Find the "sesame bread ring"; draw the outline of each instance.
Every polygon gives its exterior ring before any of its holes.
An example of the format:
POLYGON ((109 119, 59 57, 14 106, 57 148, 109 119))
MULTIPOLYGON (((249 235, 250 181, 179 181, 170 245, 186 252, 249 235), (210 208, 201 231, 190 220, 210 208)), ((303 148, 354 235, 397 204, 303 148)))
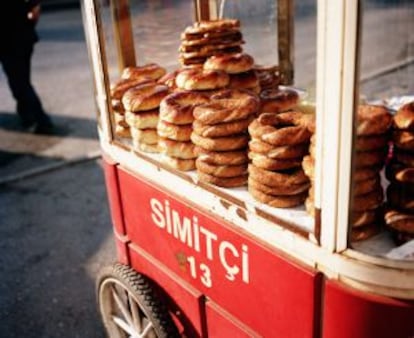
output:
POLYGON ((204 173, 198 170, 197 174, 199 181, 207 183, 226 188, 238 187, 246 185, 247 179, 247 174, 242 175, 238 176, 225 178, 223 177, 218 177, 204 173))
POLYGON ((210 43, 202 45, 187 45, 185 44, 180 46, 178 50, 184 57, 189 54, 194 53, 195 56, 199 56, 220 54, 224 50, 234 47, 239 47, 239 53, 241 49, 240 45, 246 43, 242 40, 234 41, 229 41, 225 43, 221 41, 217 40, 215 44, 210 43))
POLYGON ((294 90, 290 89, 285 89, 281 90, 277 88, 272 88, 264 90, 260 93, 261 105, 261 112, 278 112, 286 110, 293 108, 297 105, 299 101, 299 97, 298 93, 294 90))
POLYGON ((170 94, 163 99, 160 104, 160 120, 179 125, 184 125, 192 123, 194 119, 193 114, 193 109, 198 105, 208 103, 209 101, 208 97, 202 94, 196 92, 186 91, 181 91, 170 94))
POLYGON ((249 90, 243 89, 222 89, 211 96, 211 99, 214 100, 228 99, 238 101, 244 102, 245 104, 254 105, 255 105, 254 110, 256 112, 258 111, 260 102, 258 95, 257 95, 253 93, 249 90))
POLYGON ((148 153, 159 153, 159 148, 157 143, 155 144, 149 144, 138 142, 137 142, 133 140, 133 149, 137 151, 140 151, 148 153))
POLYGON ((169 90, 167 86, 151 83, 144 84, 128 89, 122 97, 122 102, 126 111, 132 111, 132 112, 152 110, 159 107, 161 100, 168 94, 169 90))
POLYGON ((159 115, 158 109, 137 113, 127 111, 125 114, 125 120, 128 125, 134 128, 141 129, 146 129, 150 128, 154 129, 156 128, 158 123, 159 115))
POLYGON ((302 160, 301 158, 291 159, 271 159, 265 155, 253 152, 248 153, 249 158, 254 165, 260 168, 273 171, 274 170, 283 170, 296 168, 301 166, 302 160))
POLYGON ((195 160, 193 159, 184 159, 167 156, 163 156, 161 161, 171 167, 181 171, 190 171, 195 169, 195 160))
POLYGON ((228 54, 214 55, 208 58, 204 64, 204 69, 211 70, 220 70, 224 71, 229 74, 236 74, 246 72, 252 69, 253 65, 254 65, 254 61, 253 57, 245 53, 238 53, 234 54, 228 54))
POLYGON ((248 188, 249 193, 253 196, 253 198, 262 203, 264 203, 272 207, 281 208, 291 208, 300 205, 304 203, 307 197, 307 191, 294 195, 282 195, 278 196, 266 194, 256 189, 249 185, 248 188))
POLYGON ((194 118, 202 124, 208 125, 212 125, 227 122, 235 121, 239 120, 243 120, 254 114, 257 110, 256 100, 252 99, 241 100, 227 99, 213 100, 210 103, 202 105, 196 107, 193 112, 194 118))
POLYGON ((360 212, 375 209, 381 206, 383 202, 384 196, 383 191, 381 187, 379 187, 366 194, 358 195, 359 196, 354 196, 353 203, 352 211, 360 212))
POLYGON ((160 137, 158 141, 158 145, 161 153, 166 155, 172 157, 183 159, 194 159, 197 157, 195 153, 194 144, 191 142, 184 142, 176 141, 160 137))
POLYGON ((175 81, 176 77, 179 73, 182 70, 177 70, 167 73, 156 81, 159 84, 165 85, 171 89, 171 90, 175 90, 177 87, 175 81))
POLYGON ((201 50, 196 49, 198 50, 191 52, 181 52, 180 54, 180 58, 186 60, 194 58, 205 58, 205 60, 215 55, 232 55, 236 53, 240 53, 242 51, 242 47, 240 46, 240 42, 235 42, 237 43, 233 43, 229 46, 220 44, 221 45, 217 45, 210 48, 201 48, 201 50))
POLYGON ((181 47, 190 47, 210 45, 221 44, 227 44, 237 42, 243 43, 242 39, 242 35, 240 31, 236 29, 232 29, 226 30, 221 31, 219 36, 202 36, 197 38, 187 39, 184 37, 181 42, 181 47))
POLYGON ((149 78, 144 77, 146 78, 143 78, 121 79, 111 86, 110 91, 110 93, 112 101, 119 101, 119 103, 122 98, 122 97, 127 90, 138 85, 144 84, 147 83, 151 83, 154 81, 149 78))
POLYGON ((392 210, 388 210, 385 214, 385 221, 388 226, 395 230, 410 233, 414 235, 414 214, 411 214, 391 209, 392 210))
POLYGON ((115 124, 117 124, 123 127, 128 128, 129 126, 129 124, 127 123, 125 114, 121 114, 116 112, 115 111, 113 115, 115 124))
POLYGON ((278 172, 274 172, 266 170, 259 168, 252 164, 249 164, 248 169, 249 175, 255 180, 263 184, 267 185, 271 187, 285 187, 293 185, 299 185, 305 183, 309 181, 308 177, 304 173, 302 168, 295 169, 278 172))
POLYGON ((196 166, 197 170, 203 173, 211 175, 217 177, 225 178, 238 176, 247 174, 247 164, 237 165, 216 165, 205 162, 201 159, 197 158, 196 162, 196 166))
POLYGON ((309 177, 309 179, 314 180, 315 176, 315 165, 314 158, 309 155, 308 155, 304 157, 302 163, 302 167, 307 177, 309 177))
POLYGON ((359 105, 357 113, 357 136, 364 135, 375 135, 384 134, 390 129, 392 122, 392 116, 384 106, 374 105, 359 105))
POLYGON ((395 162, 390 162, 386 167, 386 171, 385 169, 386 176, 389 181, 395 181, 407 183, 414 183, 414 167, 408 167, 402 164, 395 162))
POLYGON ((254 88, 260 86, 259 80, 256 74, 253 70, 237 74, 232 74, 230 75, 230 79, 229 88, 241 89, 245 89, 254 88))
POLYGON ((158 141, 158 136, 157 131, 155 128, 141 129, 134 128, 130 128, 131 134, 132 139, 136 141, 137 142, 149 144, 156 144, 158 141))
POLYGON ((251 136, 257 138, 274 146, 280 146, 300 144, 309 142, 310 137, 311 135, 302 119, 303 113, 295 111, 277 114, 275 113, 264 113, 262 114, 250 124, 248 129, 251 136))
POLYGON ((394 130, 392 134, 392 139, 394 143, 394 144, 397 148, 414 152, 414 131, 394 130))
POLYGON ((194 34, 200 34, 207 33, 213 31, 220 31, 228 29, 234 29, 240 27, 240 21, 236 19, 219 19, 215 20, 206 20, 195 22, 192 26, 188 26, 184 31, 184 33, 189 35, 194 34))
POLYGON ((397 112, 394 116, 394 124, 396 128, 406 130, 414 131, 414 101, 413 101, 402 106, 397 112))
POLYGON ((233 136, 227 137, 211 138, 207 138, 200 136, 193 132, 191 135, 191 139, 194 144, 204 149, 212 151, 225 151, 236 150, 244 148, 247 146, 249 138, 248 135, 242 135, 244 134, 233 136))
POLYGON ((201 136, 206 137, 214 138, 226 136, 236 135, 247 131, 248 126, 253 119, 253 117, 249 117, 245 119, 229 122, 221 123, 213 125, 207 125, 203 124, 196 119, 193 123, 193 129, 195 133, 201 136))
POLYGON ((380 232, 380 228, 375 222, 374 224, 370 224, 359 227, 352 228, 350 234, 350 241, 353 242, 365 240, 372 237, 380 232))
POLYGON ((370 167, 363 167, 359 168, 356 168, 353 175, 353 179, 356 183, 357 182, 363 181, 369 179, 378 175, 381 169, 378 167, 368 168, 370 167))
POLYGON ((280 196, 295 195, 308 191, 310 185, 309 181, 302 184, 298 185, 293 185, 286 187, 271 187, 261 183, 255 180, 251 177, 249 177, 248 180, 248 185, 257 190, 260 191, 265 194, 270 195, 280 196))
POLYGON ((120 126, 122 125, 117 124, 115 127, 115 134, 120 137, 125 138, 131 138, 131 136, 130 127, 120 126))
POLYGON ((164 138, 166 138, 178 141, 190 141, 191 137, 192 129, 192 124, 182 125, 178 125, 174 124, 161 120, 158 122, 157 129, 158 135, 164 138))
POLYGON ((288 146, 283 146, 275 147, 271 145, 256 138, 254 138, 249 141, 249 149, 254 152, 261 154, 265 154, 267 157, 275 159, 286 159, 297 158, 302 157, 308 153, 308 147, 309 147, 307 143, 299 144, 292 146, 286 145, 288 146))
POLYGON ((305 209, 308 214, 313 217, 315 217, 315 207, 313 198, 312 198, 309 196, 305 201, 305 209))
POLYGON ((388 186, 386 191, 387 197, 387 201, 390 206, 393 207, 413 213, 414 211, 414 185, 399 183, 394 182, 388 186))
POLYGON ((152 80, 157 80, 166 74, 166 70, 162 67, 154 63, 151 63, 143 66, 131 67, 125 67, 122 73, 121 78, 125 79, 148 78, 152 80))
POLYGON ((360 182, 355 182, 353 189, 353 192, 354 196, 357 196, 366 194, 375 190, 382 189, 381 186, 379 174, 375 176, 366 180, 358 181, 360 182))
POLYGON ((240 165, 249 162, 246 150, 234 151, 218 152, 212 151, 208 151, 200 147, 196 146, 195 151, 199 159, 204 162, 215 165, 240 165))
POLYGON ((363 151, 361 152, 368 151, 386 149, 388 146, 388 137, 385 135, 375 135, 371 136, 358 136, 356 139, 355 149, 358 151, 363 151))
POLYGON ((378 221, 382 216, 382 208, 376 208, 376 209, 359 212, 355 211, 352 212, 351 217, 351 223, 352 227, 357 227, 366 225, 374 223, 378 221))
POLYGON ((356 152, 355 161, 356 168, 367 167, 377 166, 381 167, 384 165, 387 153, 384 148, 383 150, 375 151, 360 152, 356 152))
POLYGON ((191 69, 186 69, 182 71, 177 75, 176 80, 176 84, 178 88, 186 90, 208 90, 222 88, 226 87, 229 83, 229 76, 225 72, 218 70, 207 70, 200 68, 193 68, 191 69))
POLYGON ((125 112, 125 110, 120 99, 112 99, 111 101, 112 111, 115 113, 124 114, 125 112))

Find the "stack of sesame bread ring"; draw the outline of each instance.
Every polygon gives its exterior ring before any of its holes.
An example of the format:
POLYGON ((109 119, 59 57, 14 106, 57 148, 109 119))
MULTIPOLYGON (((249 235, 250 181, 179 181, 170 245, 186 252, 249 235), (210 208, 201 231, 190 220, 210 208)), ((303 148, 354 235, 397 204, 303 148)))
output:
POLYGON ((255 72, 259 82, 259 84, 261 91, 269 89, 273 89, 278 88, 279 84, 280 84, 279 67, 277 66, 271 66, 267 67, 259 65, 255 65, 253 68, 254 73, 255 72))
POLYGON ((211 70, 220 70, 226 72, 229 76, 229 88, 236 89, 243 89, 250 90, 259 95, 260 89, 259 80, 253 68, 254 64, 254 58, 245 53, 236 53, 234 54, 220 54, 209 57, 204 64, 204 69, 211 70))
POLYGON ((281 89, 277 87, 263 90, 260 94, 261 108, 261 113, 276 113, 288 110, 296 107, 299 101, 299 95, 295 90, 287 88, 281 89))
POLYGON ((150 63, 142 66, 124 68, 121 75, 121 79, 111 86, 110 91, 115 130, 115 134, 120 137, 130 138, 131 136, 130 126, 126 120, 126 111, 122 101, 123 95, 130 89, 137 86, 149 83, 154 83, 166 73, 166 70, 162 67, 154 63, 150 63))
MULTIPOLYGON (((165 70, 153 77, 151 81, 131 88, 126 91, 122 98, 122 103, 125 109, 125 122, 129 125, 134 149, 141 151, 154 153, 158 152, 158 136, 156 128, 158 123, 160 102, 169 92, 169 87, 155 82, 158 78, 165 74, 165 70)), ((129 69, 130 73, 135 69, 129 69)))
POLYGON ((194 170, 196 154, 194 150, 194 145, 191 141, 192 126, 193 120, 193 110, 198 105, 208 103, 208 97, 200 92, 192 91, 179 91, 166 96, 162 101, 160 107, 160 115, 157 127, 157 132, 159 137, 158 144, 160 151, 163 155, 163 162, 176 169, 184 171, 194 170))
POLYGON ((398 245, 414 238, 414 102, 410 102, 402 106, 394 116, 393 120, 392 141, 393 145, 392 160, 387 164, 386 171, 386 176, 390 183, 387 189, 387 209, 385 215, 385 221, 387 226, 392 230, 395 239, 398 245))
POLYGON ((314 118, 314 114, 313 116, 312 120, 308 123, 307 127, 312 136, 310 138, 309 150, 309 154, 303 157, 302 167, 306 175, 310 181, 310 185, 307 197, 305 201, 305 209, 310 216, 315 217, 315 206, 314 202, 315 196, 315 169, 316 147, 316 126, 314 118))
POLYGON ((284 208, 294 207, 303 204, 308 195, 309 181, 302 168, 303 157, 307 154, 311 134, 308 129, 311 117, 298 111, 291 111, 282 113, 263 113, 250 124, 248 130, 251 136, 248 155, 251 161, 249 168, 248 189, 250 194, 257 200, 273 207, 284 208))
POLYGON ((158 144, 163 155, 163 162, 178 170, 187 171, 195 169, 195 160, 197 156, 195 152, 195 147, 191 140, 192 126, 194 120, 193 111, 198 105, 207 104, 209 101, 209 96, 227 86, 229 82, 229 77, 225 72, 218 70, 205 70, 201 67, 194 67, 196 68, 182 69, 175 73, 175 88, 174 93, 165 98, 161 104, 160 115, 160 120, 157 127, 157 132, 159 136, 159 140, 158 144))
POLYGON ((258 99, 255 95, 248 91, 228 89, 211 96, 209 103, 198 106, 194 109, 194 115, 193 132, 191 136, 191 140, 196 146, 196 150, 197 156, 196 165, 198 177, 200 181, 223 187, 234 187, 246 185, 247 179, 247 166, 248 160, 246 148, 248 143, 249 137, 247 131, 248 126, 257 112, 259 105, 258 99))
POLYGON ((240 29, 240 24, 239 20, 229 19, 219 19, 221 20, 204 21, 196 22, 191 26, 187 27, 181 35, 181 44, 179 50, 180 54, 179 58, 180 62, 183 67, 189 67, 201 65, 205 62, 208 57, 218 54, 229 54, 241 52, 244 43, 240 29))
POLYGON ((354 162, 354 168, 351 207, 351 217, 350 221, 351 229, 350 239, 353 241, 364 240, 378 233, 383 222, 383 199, 384 195, 381 183, 380 173, 384 165, 388 150, 389 131, 392 121, 392 116, 384 106, 368 105, 359 105, 357 113, 356 138, 355 145, 356 152, 354 162))
POLYGON ((125 92, 129 89, 137 85, 139 85, 149 81, 148 79, 144 79, 140 78, 136 79, 121 79, 111 86, 110 93, 111 97, 111 101, 113 116, 115 130, 115 135, 126 138, 131 138, 130 128, 125 119, 125 109, 122 103, 122 97, 125 92))

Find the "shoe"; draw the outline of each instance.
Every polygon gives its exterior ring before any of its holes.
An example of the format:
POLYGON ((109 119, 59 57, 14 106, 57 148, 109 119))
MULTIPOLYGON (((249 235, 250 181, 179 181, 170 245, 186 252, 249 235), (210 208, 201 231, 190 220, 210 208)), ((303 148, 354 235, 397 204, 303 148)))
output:
POLYGON ((55 128, 54 124, 50 121, 45 121, 41 122, 36 122, 34 128, 32 132, 35 134, 51 135, 55 133, 55 128))

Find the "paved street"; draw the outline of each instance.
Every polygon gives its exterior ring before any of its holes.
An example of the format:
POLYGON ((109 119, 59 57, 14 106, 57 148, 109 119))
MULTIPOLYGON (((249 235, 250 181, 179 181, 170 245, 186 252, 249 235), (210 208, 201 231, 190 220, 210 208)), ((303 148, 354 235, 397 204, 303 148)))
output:
MULTIPOLYGON (((94 288, 95 277, 99 268, 114 261, 116 257, 102 171, 100 165, 91 76, 81 20, 80 10, 75 8, 44 12, 38 26, 41 41, 37 44, 33 60, 33 82, 43 100, 43 104, 57 125, 58 133, 52 136, 33 135, 23 132, 14 112, 15 108, 4 75, 0 70, 0 337, 13 337, 43 338, 104 337, 102 326, 96 310, 94 288)), ((172 70, 176 65, 179 34, 191 20, 191 6, 189 0, 150 0, 136 3, 133 23, 137 33, 139 63, 156 61, 172 70), (158 15, 155 22, 154 13, 158 15)), ((400 7, 401 1, 394 7, 381 6, 373 8, 365 18, 363 61, 363 75, 374 74, 393 60, 407 60, 414 55, 414 38, 413 5, 408 10, 400 7), (392 24, 395 39, 384 41, 384 30, 392 24)), ((276 45, 274 38, 274 9, 269 0, 262 9, 255 6, 256 0, 246 0, 249 10, 240 14, 246 42, 245 50, 255 56, 260 63, 275 63, 276 45)), ((297 86, 314 88, 316 35, 314 11, 307 5, 313 1, 305 0, 299 12, 295 30, 296 74, 297 86)), ((398 76, 388 74, 373 81, 368 78, 363 87, 363 92, 367 97, 414 93, 414 65, 398 68, 398 76)), ((112 80, 117 76, 114 47, 109 42, 108 49, 112 80)), ((229 1, 228 13, 237 16, 241 13, 236 1, 229 1)), ((105 7, 103 15, 109 19, 109 11, 105 7)), ((110 42, 111 26, 106 31, 110 42)))

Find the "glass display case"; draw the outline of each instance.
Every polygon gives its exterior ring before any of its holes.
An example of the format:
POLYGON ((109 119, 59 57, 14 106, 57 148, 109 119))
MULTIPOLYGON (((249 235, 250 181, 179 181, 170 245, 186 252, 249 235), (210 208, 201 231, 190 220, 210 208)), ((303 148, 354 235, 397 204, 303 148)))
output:
MULTIPOLYGON (((414 136, 413 23, 414 5, 409 1, 313 1, 265 0, 261 1, 213 0, 183 1, 83 0, 82 7, 95 88, 99 131, 119 261, 152 281, 158 289, 178 330, 188 336, 223 336, 344 337, 410 337, 414 335, 414 230, 414 136), (295 325, 298 316, 304 319, 302 325, 295 325), (275 315, 273 328, 267 324, 275 315)), ((106 301, 99 299, 105 323, 109 321, 106 301)))

